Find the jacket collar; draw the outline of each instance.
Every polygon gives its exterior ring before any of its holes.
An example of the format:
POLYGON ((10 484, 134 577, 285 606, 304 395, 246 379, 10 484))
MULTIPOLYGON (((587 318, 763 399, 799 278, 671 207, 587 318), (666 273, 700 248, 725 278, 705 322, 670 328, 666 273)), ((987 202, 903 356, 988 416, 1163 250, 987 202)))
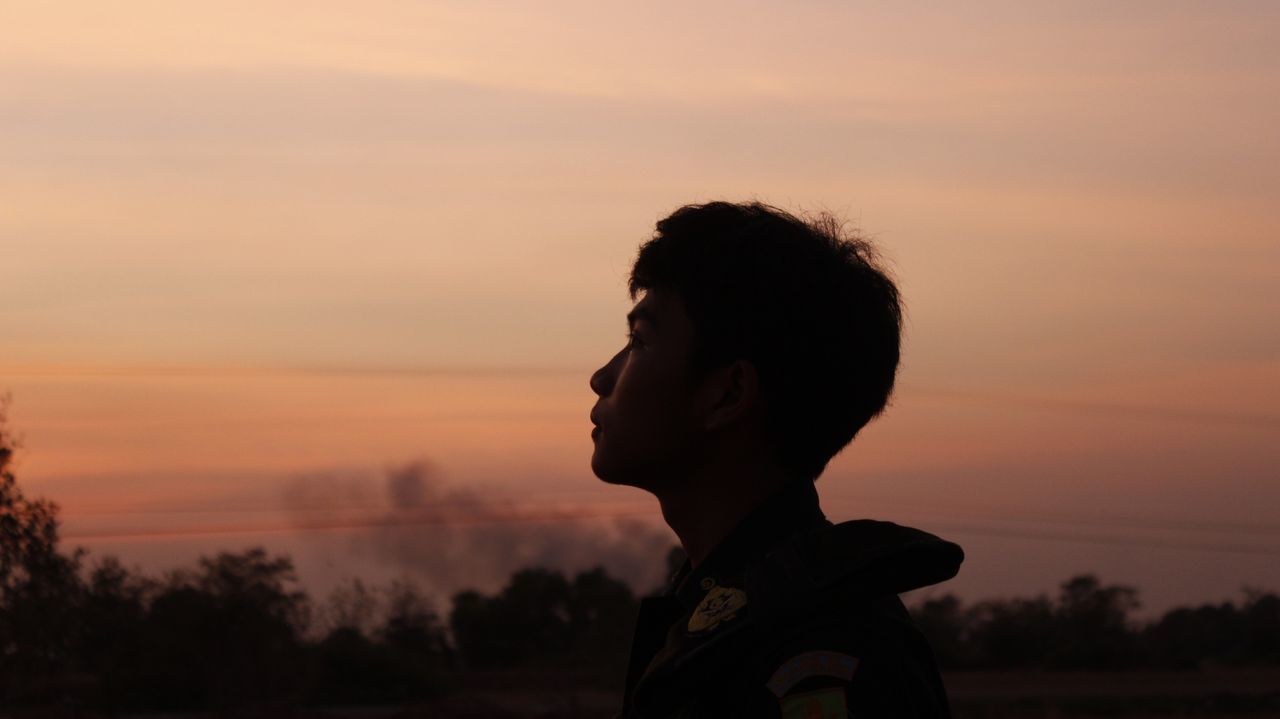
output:
POLYGON ((746 567, 799 531, 829 524, 819 506, 818 495, 812 481, 796 481, 787 484, 749 513, 716 547, 696 569, 686 560, 670 581, 667 594, 676 598, 688 610, 692 610, 706 593, 706 587, 713 583, 719 585, 741 586, 746 567))

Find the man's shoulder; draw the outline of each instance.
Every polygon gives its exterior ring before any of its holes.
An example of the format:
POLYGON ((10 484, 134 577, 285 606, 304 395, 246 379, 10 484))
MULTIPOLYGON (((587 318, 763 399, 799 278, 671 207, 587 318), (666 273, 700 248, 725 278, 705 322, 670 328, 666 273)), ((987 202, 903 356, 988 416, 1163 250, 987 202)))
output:
POLYGON ((947 702, 931 652, 895 595, 837 608, 774 617, 771 621, 749 621, 704 659, 692 685, 698 687, 693 716, 728 714, 746 717, 829 716, 947 717, 947 702))
POLYGON ((821 716, 830 716, 830 708, 839 705, 861 716, 947 716, 946 701, 931 650, 896 595, 867 600, 839 608, 829 607, 806 614, 786 616, 757 628, 747 670, 752 683, 761 684, 778 703, 782 717, 793 710, 804 716, 815 707, 823 709, 821 716))
POLYGON ((901 601, 895 594, 841 606, 831 605, 814 608, 810 611, 776 617, 771 621, 758 623, 753 639, 755 648, 752 654, 762 665, 774 664, 794 654, 827 649, 853 654, 860 657, 877 657, 886 662, 912 659, 927 645, 901 601))
POLYGON ((828 717, 838 705, 864 716, 947 716, 947 703, 931 649, 911 619, 897 594, 954 577, 964 556, 958 546, 922 531, 886 522, 860 520, 808 530, 797 535, 747 570, 747 594, 755 603, 753 643, 747 672, 777 700, 782 716, 822 711, 828 717))

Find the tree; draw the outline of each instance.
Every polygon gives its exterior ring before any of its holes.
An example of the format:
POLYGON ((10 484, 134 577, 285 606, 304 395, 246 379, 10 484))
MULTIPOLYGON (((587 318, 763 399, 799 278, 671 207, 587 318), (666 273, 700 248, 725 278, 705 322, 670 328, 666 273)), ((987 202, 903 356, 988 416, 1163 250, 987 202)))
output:
POLYGON ((442 622, 431 601, 422 594, 418 586, 410 580, 402 579, 392 583, 386 593, 386 616, 380 631, 380 637, 388 646, 412 656, 425 660, 438 662, 448 654, 447 640, 442 622))
POLYGON ((1280 665, 1280 595, 1246 587, 1244 601, 1239 608, 1232 602, 1171 609, 1143 631, 1142 639, 1146 662, 1155 666, 1183 669, 1193 669, 1215 664, 1232 666, 1241 665, 1280 665))
POLYGON ((289 696, 302 684, 297 667, 302 663, 300 638, 309 615, 306 595, 290 587, 296 580, 291 560, 286 557, 269 557, 263 548, 252 548, 239 553, 223 552, 213 557, 201 557, 197 571, 172 573, 151 603, 145 624, 146 664, 138 670, 139 680, 152 685, 151 705, 139 708, 171 710, 254 704, 289 696))
POLYGON ((545 569, 524 569, 513 574, 507 586, 493 597, 473 591, 460 592, 454 598, 450 622, 457 650, 467 666, 477 668, 507 668, 533 665, 585 671, 599 686, 612 685, 623 676, 638 605, 631 589, 599 567, 579 573, 570 582, 561 572, 545 569))
POLYGON ((512 576, 510 582, 497 596, 487 597, 472 591, 456 594, 450 621, 457 647, 463 659, 472 666, 486 668, 519 666, 536 657, 557 656, 563 657, 571 643, 570 624, 570 586, 564 575, 557 571, 541 568, 519 570, 512 576))
POLYGON ((601 566, 578 574, 571 583, 569 609, 571 641, 569 663, 575 667, 592 670, 603 686, 623 689, 618 684, 624 680, 630 645, 638 610, 638 603, 630 587, 623 582, 610 576, 601 566))
POLYGON ((148 647, 141 639, 146 636, 147 607, 158 585, 153 580, 129 571, 115 557, 106 557, 94 565, 89 574, 79 611, 79 633, 76 649, 79 663, 86 671, 100 679, 97 703, 105 707, 117 708, 129 705, 135 693, 146 693, 147 687, 136 680, 136 667, 143 663, 148 647))
POLYGON ((969 647, 969 614, 965 612, 961 601, 954 595, 948 594, 935 599, 926 599, 912 609, 911 613, 918 628, 928 639, 940 667, 944 669, 953 669, 965 667, 971 662, 969 647))
POLYGON ((1245 588, 1245 602, 1241 612, 1245 627, 1245 641, 1241 654, 1244 661, 1253 664, 1280 664, 1280 596, 1253 588, 1245 588))
POLYGON ((0 606, 6 606, 23 591, 30 591, 31 585, 64 580, 67 568, 74 569, 75 562, 58 554, 58 505, 43 499, 33 500, 26 498, 17 484, 12 465, 16 442, 6 427, 5 400, 0 397, 0 606))
POLYGON ((1031 599, 988 600, 976 604, 970 611, 970 640, 977 665, 986 668, 1020 668, 1043 667, 1053 636, 1053 606, 1047 597, 1041 596, 1031 599))
POLYGON ((330 592, 327 603, 321 611, 322 622, 326 634, 342 629, 349 629, 366 637, 374 633, 379 607, 378 596, 372 591, 358 578, 352 578, 336 587, 330 592))
POLYGON ((1147 661, 1156 666, 1175 669, 1195 669, 1208 662, 1235 662, 1245 633, 1243 620, 1233 603, 1225 602, 1217 605, 1206 604, 1198 607, 1179 607, 1169 610, 1155 623, 1147 627, 1142 635, 1147 661))
POLYGON ((1054 618, 1056 627, 1052 651, 1048 654, 1050 666, 1060 669, 1112 669, 1131 665, 1136 657, 1136 635, 1130 630, 1128 614, 1140 606, 1137 591, 1132 587, 1121 585, 1104 586, 1095 575, 1081 575, 1072 578, 1062 584, 1054 618))
POLYGON ((392 658, 397 670, 390 677, 396 681, 394 699, 418 699, 439 693, 443 687, 443 676, 453 663, 453 653, 448 643, 443 623, 431 600, 423 595, 419 587, 410 580, 402 579, 392 583, 386 593, 386 614, 384 622, 378 634, 383 646, 392 658))
POLYGON ((55 675, 68 671, 74 660, 72 648, 76 637, 77 605, 83 590, 78 571, 83 549, 64 556, 58 552, 58 506, 50 501, 25 497, 12 470, 15 442, 5 423, 5 401, 0 397, 0 699, 19 700, 52 685, 55 675))
POLYGON ((200 572, 194 577, 194 585, 218 599, 223 608, 246 611, 246 616, 272 625, 280 631, 294 633, 304 630, 309 619, 309 606, 306 594, 289 586, 298 583, 291 559, 287 556, 269 557, 263 547, 254 547, 238 553, 222 552, 212 558, 204 557, 199 559, 200 572))

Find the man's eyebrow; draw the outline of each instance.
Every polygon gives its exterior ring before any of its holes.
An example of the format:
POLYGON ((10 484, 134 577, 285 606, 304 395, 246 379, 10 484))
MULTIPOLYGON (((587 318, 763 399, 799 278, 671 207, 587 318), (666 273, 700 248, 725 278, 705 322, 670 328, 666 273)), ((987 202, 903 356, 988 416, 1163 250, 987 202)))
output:
POLYGON ((628 328, 633 327, 636 321, 640 319, 644 319, 656 328, 657 327, 656 316, 647 307, 635 307, 626 316, 628 328))

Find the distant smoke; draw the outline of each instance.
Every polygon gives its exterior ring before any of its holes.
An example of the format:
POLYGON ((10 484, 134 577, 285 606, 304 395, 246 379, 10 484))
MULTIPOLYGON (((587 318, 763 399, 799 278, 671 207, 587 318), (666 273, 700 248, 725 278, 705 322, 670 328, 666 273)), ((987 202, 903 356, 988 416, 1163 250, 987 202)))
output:
POLYGON ((285 501, 297 509, 295 521, 299 527, 369 527, 351 534, 351 547, 356 557, 394 565, 420 577, 430 590, 446 596, 463 589, 496 590, 518 569, 540 566, 572 573, 599 566, 644 593, 658 587, 665 578, 666 554, 676 539, 663 525, 637 517, 635 504, 625 508, 601 504, 529 503, 488 496, 472 489, 446 486, 432 463, 424 460, 386 470, 381 489, 372 475, 312 475, 295 478, 286 488, 285 501), (316 516, 315 509, 325 509, 323 520, 316 516))

